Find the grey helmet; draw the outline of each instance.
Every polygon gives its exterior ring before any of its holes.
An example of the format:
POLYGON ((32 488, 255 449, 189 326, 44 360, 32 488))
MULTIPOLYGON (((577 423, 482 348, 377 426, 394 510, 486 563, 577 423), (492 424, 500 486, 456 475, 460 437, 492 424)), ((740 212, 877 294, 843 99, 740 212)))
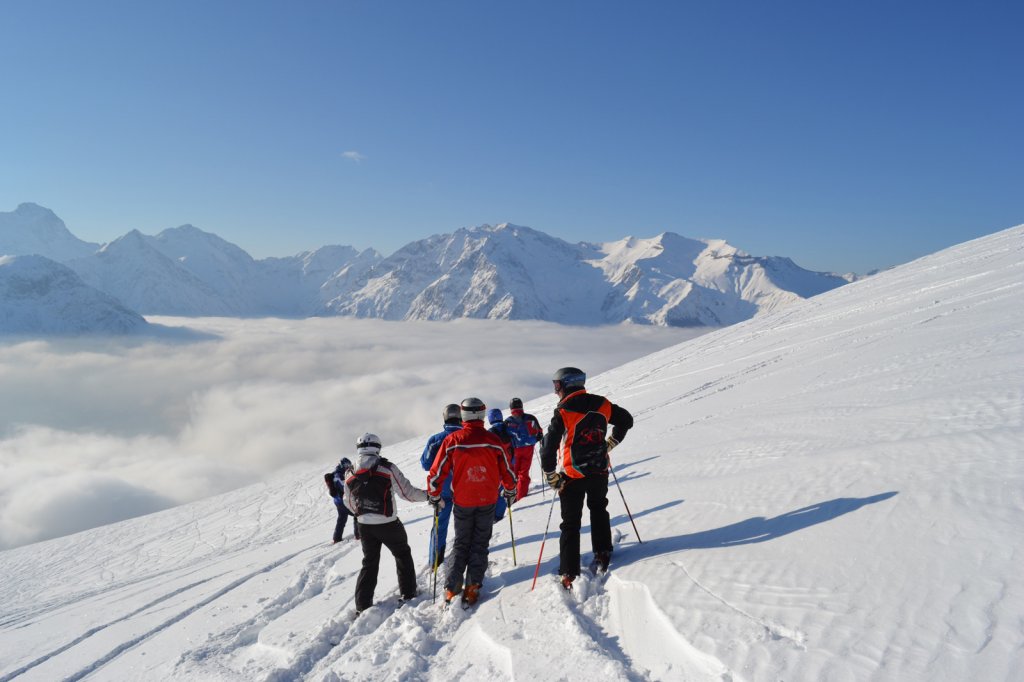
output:
POLYGON ((461 421, 461 410, 459 404, 449 404, 444 408, 443 415, 443 420, 445 423, 461 421))
POLYGON ((567 393, 571 389, 579 389, 583 388, 586 380, 586 374, 580 369, 573 367, 564 367, 557 370, 552 377, 552 381, 556 392, 566 391, 567 393))
POLYGON ((484 420, 486 413, 486 406, 483 401, 474 397, 463 399, 460 406, 461 418, 463 422, 475 420, 484 420))

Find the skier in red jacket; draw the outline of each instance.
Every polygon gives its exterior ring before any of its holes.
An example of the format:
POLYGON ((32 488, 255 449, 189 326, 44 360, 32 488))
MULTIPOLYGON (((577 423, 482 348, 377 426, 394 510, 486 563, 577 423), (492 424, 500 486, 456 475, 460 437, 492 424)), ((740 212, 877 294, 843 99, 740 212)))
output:
POLYGON ((462 601, 468 605, 476 604, 486 569, 499 487, 507 501, 515 500, 516 481, 506 449, 500 438, 485 428, 486 405, 477 398, 466 398, 460 405, 463 428, 448 435, 441 444, 427 479, 427 489, 432 505, 444 504, 441 497, 443 483, 451 470, 454 508, 455 539, 451 566, 446 578, 445 603, 450 603, 454 596, 462 592, 462 601))

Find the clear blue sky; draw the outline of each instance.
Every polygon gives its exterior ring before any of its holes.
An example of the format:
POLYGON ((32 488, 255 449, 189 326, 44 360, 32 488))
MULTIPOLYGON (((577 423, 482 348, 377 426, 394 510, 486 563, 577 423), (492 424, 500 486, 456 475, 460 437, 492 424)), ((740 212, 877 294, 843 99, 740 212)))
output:
POLYGON ((314 1, 105 1, 6 0, 0 8, 0 212, 28 200, 52 208, 80 238, 103 243, 136 228, 148 234, 187 222, 220 235, 258 257, 288 255, 332 242, 388 252, 411 240, 467 226, 510 221, 573 241, 601 241, 673 231, 692 237, 720 237, 756 255, 787 255, 810 269, 860 272, 899 263, 955 243, 1024 222, 1024 2, 561 1, 468 2, 314 1))

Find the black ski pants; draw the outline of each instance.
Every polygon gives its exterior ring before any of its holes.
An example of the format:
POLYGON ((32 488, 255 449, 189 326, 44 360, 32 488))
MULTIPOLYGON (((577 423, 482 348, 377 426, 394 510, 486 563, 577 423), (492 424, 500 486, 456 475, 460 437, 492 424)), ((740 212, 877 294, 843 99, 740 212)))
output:
MULTIPOLYGON (((340 542, 343 538, 343 534, 346 523, 350 515, 351 515, 347 508, 344 504, 335 503, 337 508, 338 516, 333 536, 333 542, 340 542)), ((359 540, 359 530, 357 522, 353 521, 355 538, 359 540)))
POLYGON ((590 514, 591 536, 592 549, 595 553, 612 550, 610 519, 607 509, 608 475, 595 475, 577 479, 567 478, 560 494, 561 515, 560 554, 559 574, 575 577, 580 574, 580 541, 582 512, 585 502, 590 514))
POLYGON ((357 611, 362 611, 371 606, 377 582, 382 544, 386 546, 395 558, 400 593, 403 598, 410 599, 417 594, 415 569, 406 531, 401 521, 397 520, 383 524, 358 524, 359 533, 363 552, 362 566, 356 582, 355 601, 357 611))
POLYGON ((457 591, 465 584, 482 584, 488 563, 489 547, 494 523, 495 503, 486 506, 470 507, 455 505, 453 513, 455 532, 452 560, 445 587, 450 590, 457 591))

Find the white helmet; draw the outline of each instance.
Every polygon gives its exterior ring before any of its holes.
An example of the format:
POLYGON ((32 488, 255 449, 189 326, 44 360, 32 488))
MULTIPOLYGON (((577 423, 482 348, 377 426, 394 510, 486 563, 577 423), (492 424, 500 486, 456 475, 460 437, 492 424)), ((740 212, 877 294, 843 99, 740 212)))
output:
POLYGON ((475 420, 484 420, 486 413, 486 406, 483 401, 474 397, 463 399, 460 405, 461 418, 463 422, 475 420))
POLYGON ((356 446, 358 454, 362 455, 371 454, 379 454, 382 447, 381 440, 376 434, 370 433, 365 433, 358 438, 356 446))

